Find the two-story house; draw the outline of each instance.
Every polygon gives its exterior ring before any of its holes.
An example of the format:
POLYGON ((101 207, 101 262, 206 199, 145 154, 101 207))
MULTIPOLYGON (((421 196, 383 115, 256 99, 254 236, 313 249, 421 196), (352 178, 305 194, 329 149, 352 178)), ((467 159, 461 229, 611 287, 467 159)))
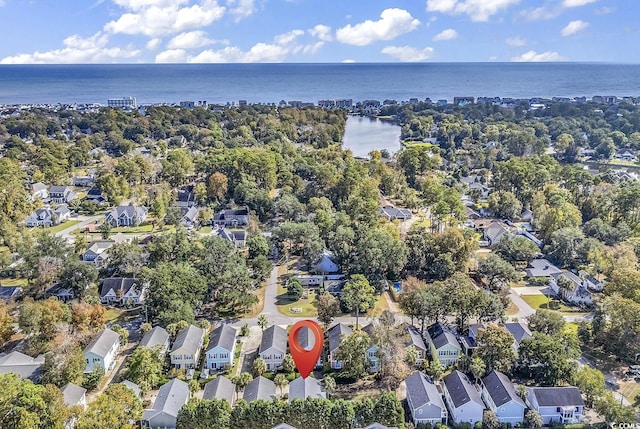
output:
POLYGON ((550 276, 549 287, 554 293, 562 299, 572 304, 589 306, 593 305, 593 298, 592 294, 584 283, 583 280, 571 272, 566 270, 550 276))
POLYGON ((50 201, 56 204, 69 204, 73 200, 77 198, 76 193, 72 189, 67 186, 52 186, 49 190, 49 197, 50 201))
POLYGON ((116 358, 120 348, 121 342, 119 334, 109 329, 105 329, 99 334, 93 340, 84 350, 84 354, 86 362, 85 373, 91 373, 95 366, 100 366, 107 372, 114 367, 116 358))
POLYGON ((295 399, 305 400, 307 398, 326 398, 326 394, 322 387, 321 383, 318 379, 311 377, 301 378, 303 377, 298 377, 289 384, 289 392, 288 401, 290 402, 295 399))
POLYGON ((343 365, 342 361, 337 359, 338 354, 340 345, 343 338, 352 334, 353 330, 347 325, 342 323, 338 323, 330 328, 327 333, 328 337, 329 352, 328 357, 329 362, 332 369, 342 369, 343 365))
POLYGON ((372 373, 380 371, 380 363, 379 358, 377 354, 378 348, 374 341, 374 321, 361 329, 369 336, 370 340, 369 346, 366 351, 367 359, 369 363, 369 371, 372 373))
POLYGON ((83 410, 87 408, 87 402, 86 395, 87 389, 72 383, 67 383, 61 390, 63 396, 64 404, 70 407, 80 406, 83 410))
POLYGON ((261 342, 259 347, 258 356, 266 362, 268 371, 276 371, 281 367, 287 350, 287 331, 283 328, 277 325, 270 325, 263 333, 261 342))
POLYGON ((168 332, 163 328, 157 325, 147 332, 140 341, 139 346, 143 346, 153 350, 158 350, 160 358, 164 356, 169 349, 170 341, 170 336, 168 332))
POLYGON ((230 325, 224 324, 212 331, 208 348, 205 355, 206 363, 206 368, 216 370, 220 370, 233 365, 234 356, 236 345, 236 329, 230 325))
POLYGON ((170 357, 171 367, 181 369, 193 369, 197 367, 203 343, 204 335, 204 330, 193 325, 189 325, 189 326, 180 331, 176 337, 170 353, 170 357))
POLYGON ((82 260, 86 262, 91 262, 97 266, 102 266, 108 259, 108 251, 116 242, 112 240, 99 240, 91 243, 89 245, 85 251, 82 255, 82 260))
POLYGON ((196 200, 196 196, 193 191, 194 187, 192 184, 183 188, 181 188, 176 191, 176 195, 175 206, 181 208, 189 208, 194 206, 197 204, 196 200))
POLYGON ((202 399, 209 400, 217 399, 226 400, 230 405, 234 405, 235 391, 235 385, 227 378, 221 375, 205 384, 202 399))
POLYGON ((510 424, 514 426, 523 422, 525 411, 527 407, 523 400, 517 394, 513 385, 506 375, 500 372, 493 370, 482 379, 481 386, 481 396, 485 403, 488 409, 494 412, 500 422, 506 424, 510 424))
POLYGON ((245 226, 249 224, 249 210, 247 206, 243 208, 235 209, 226 209, 222 210, 214 216, 213 225, 227 227, 234 227, 245 226))
POLYGON ((421 372, 415 372, 405 380, 406 388, 406 395, 407 403, 414 425, 423 424, 429 424, 433 426, 439 423, 446 424, 448 412, 444 403, 441 395, 436 386, 430 378, 421 372))
POLYGON ((47 186, 41 182, 37 182, 32 184, 30 189, 31 193, 31 200, 34 201, 38 199, 45 201, 49 199, 49 194, 47 186))
POLYGON ((439 360, 442 366, 445 367, 456 364, 460 358, 462 349, 454 333, 449 328, 438 322, 436 322, 427 328, 427 337, 432 358, 439 360))
POLYGON ((116 207, 106 214, 105 222, 109 223, 113 227, 122 227, 137 226, 141 224, 146 220, 147 210, 145 207, 135 206, 130 205, 128 206, 120 206, 116 207))
POLYGON ((244 388, 243 397, 244 401, 250 402, 258 400, 271 401, 276 397, 276 386, 274 382, 264 377, 260 376, 254 379, 244 388))
POLYGON ((479 392, 466 376, 458 370, 455 370, 450 374, 443 378, 443 389, 444 397, 449 409, 451 418, 456 424, 465 423, 469 423, 472 427, 478 422, 482 422, 485 406, 479 392))
POLYGON ((216 229, 212 230, 211 234, 213 235, 229 241, 234 244, 235 247, 240 248, 244 247, 246 244, 247 236, 247 232, 243 230, 239 230, 233 231, 226 228, 219 227, 216 229))
POLYGON ((545 425, 555 422, 566 424, 578 423, 582 421, 584 410, 584 402, 578 388, 570 386, 566 387, 528 387, 526 400, 530 408, 536 410, 540 415, 545 425))
POLYGON ((408 326, 407 329, 408 336, 404 346, 408 349, 413 348, 417 353, 416 367, 422 364, 423 360, 427 358, 428 346, 426 345, 422 336, 417 328, 413 326, 408 326))
POLYGON ((25 223, 26 227, 50 227, 63 222, 69 219, 71 215, 71 212, 66 205, 61 205, 55 209, 45 208, 38 209, 31 214, 27 219, 25 223))
POLYGON ((100 291, 100 299, 103 304, 112 305, 116 304, 125 305, 137 305, 144 302, 147 288, 147 284, 138 279, 132 278, 115 277, 113 278, 104 278, 100 291))
POLYGON ((144 411, 142 420, 144 427, 152 429, 175 429, 177 424, 177 417, 180 410, 188 401, 190 396, 190 392, 188 384, 181 380, 174 378, 167 383, 161 386, 152 408, 144 411))

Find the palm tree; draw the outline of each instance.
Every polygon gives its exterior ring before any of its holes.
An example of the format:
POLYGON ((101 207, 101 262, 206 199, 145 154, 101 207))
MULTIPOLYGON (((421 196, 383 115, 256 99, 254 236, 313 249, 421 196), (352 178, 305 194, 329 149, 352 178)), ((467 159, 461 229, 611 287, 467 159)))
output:
POLYGON ((253 378, 250 373, 244 372, 239 375, 233 377, 231 381, 235 384, 236 388, 236 399, 237 399, 239 391, 243 389, 253 380, 253 378))
POLYGON ((259 357, 254 360, 252 367, 253 374, 257 377, 260 376, 267 371, 267 365, 264 359, 263 359, 259 357))
POLYGON ((284 374, 277 374, 273 380, 275 384, 280 390, 280 396, 284 395, 283 394, 283 388, 289 384, 289 382, 284 374))
POLYGON ((326 393, 329 395, 334 392, 335 392, 337 386, 335 380, 332 376, 328 375, 327 375, 323 378, 323 382, 326 393))
POLYGON ((257 322, 258 326, 262 329, 263 333, 268 325, 268 322, 266 316, 263 314, 262 314, 258 317, 257 322))

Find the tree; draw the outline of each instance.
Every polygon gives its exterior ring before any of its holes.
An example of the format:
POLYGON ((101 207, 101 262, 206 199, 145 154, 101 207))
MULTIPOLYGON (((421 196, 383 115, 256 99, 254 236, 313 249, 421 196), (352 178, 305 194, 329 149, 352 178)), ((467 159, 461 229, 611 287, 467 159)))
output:
POLYGON ((579 342, 575 334, 567 333, 549 335, 534 331, 533 337, 522 340, 519 349, 519 358, 517 366, 521 372, 532 378, 539 384, 552 386, 562 382, 572 382, 576 366, 574 359, 580 355, 579 342))
POLYGON ((330 325, 334 318, 340 314, 340 305, 338 299, 332 295, 328 293, 324 292, 316 298, 316 305, 318 316, 318 320, 325 326, 325 330, 330 325))
POLYGON ((263 359, 259 357, 254 360, 254 361, 252 365, 252 371, 254 376, 256 377, 260 376, 267 371, 267 365, 264 359, 263 359))
POLYGON ((266 317, 266 315, 262 314, 258 317, 257 323, 258 325, 264 333, 264 331, 268 325, 268 321, 266 317))
MULTIPOLYGON (((425 372, 432 378, 437 381, 441 378, 444 372, 444 368, 443 368, 441 363, 438 359, 434 359, 436 360, 431 361, 427 367, 425 368, 425 372)), ((427 363, 426 359, 424 362, 427 363)))
POLYGON ((620 404, 618 400, 614 397, 613 392, 607 391, 595 401, 595 409, 597 413, 604 417, 606 422, 610 424, 615 422, 619 424, 624 423, 634 424, 638 420, 632 407, 626 407, 620 404))
POLYGON ((587 406, 592 407, 595 400, 605 393, 605 378, 602 372, 595 368, 594 369, 586 365, 576 370, 573 382, 575 386, 579 388, 580 392, 585 395, 587 406))
POLYGON ((212 198, 222 201, 224 198, 228 190, 228 180, 227 176, 220 172, 215 172, 209 177, 207 189, 208 195, 212 198))
POLYGON ((485 410, 483 413, 482 425, 482 429, 501 429, 501 422, 493 411, 489 410, 485 410))
POLYGON ((351 311, 355 310, 356 314, 356 329, 358 326, 358 320, 360 312, 365 312, 374 307, 375 303, 374 295, 375 291, 364 276, 360 274, 356 274, 351 276, 349 281, 344 285, 340 299, 345 308, 351 311))
POLYGON ((253 379, 252 375, 248 372, 244 372, 234 377, 231 380, 234 384, 236 387, 236 394, 250 383, 253 379))
POLYGON ((82 382, 84 370, 86 366, 85 358, 81 347, 74 341, 66 339, 63 343, 55 346, 52 350, 45 355, 45 359, 40 380, 42 384, 51 384, 61 388, 68 383, 80 384, 82 382))
POLYGON ((303 287, 299 280, 295 277, 289 279, 287 283, 287 293, 290 298, 294 301, 298 300, 302 297, 303 293, 303 287))
POLYGON ((288 353, 284 355, 282 366, 283 370, 287 373, 292 373, 294 372, 296 368, 295 363, 291 354, 288 353))
POLYGON ((549 243, 544 250, 551 260, 560 266, 563 267, 571 266, 576 261, 579 244, 583 238, 583 234, 579 229, 572 227, 565 227, 557 230, 550 234, 549 243))
POLYGON ((323 381, 324 388, 328 395, 330 395, 334 392, 337 387, 335 379, 330 375, 325 375, 322 381, 323 381))
POLYGON ((185 150, 179 149, 170 152, 165 159, 162 160, 162 176, 174 187, 179 186, 185 183, 188 177, 192 175, 194 171, 194 166, 191 154, 185 150))
POLYGON ((90 286, 94 285, 98 278, 98 271, 93 264, 88 264, 76 259, 69 259, 65 264, 60 276, 60 282, 61 286, 71 291, 77 299, 83 299, 89 290, 90 286))
POLYGON ((96 389, 102 380, 105 374, 105 370, 103 366, 99 365, 95 365, 90 373, 84 373, 84 378, 81 386, 90 391, 96 389))
POLYGON ((543 420, 540 414, 536 410, 530 409, 525 414, 523 423, 525 427, 534 429, 541 428, 543 424, 543 420))
POLYGON ((384 425, 400 427, 404 424, 404 409, 393 392, 386 392, 379 396, 374 406, 373 413, 377 421, 384 425))
POLYGON ((473 357, 469 365, 469 371, 473 376, 476 383, 478 383, 478 380, 484 376, 487 371, 486 366, 484 360, 478 357, 473 357))
POLYGON ((499 243, 494 248, 495 252, 507 260, 513 263, 522 262, 528 262, 537 256, 540 252, 540 250, 534 242, 523 236, 519 235, 512 236, 506 235, 501 238, 499 243))
POLYGON ((489 209, 496 217, 510 219, 508 220, 513 220, 519 217, 522 211, 522 204, 512 192, 506 191, 497 191, 489 194, 488 201, 489 209))
POLYGON ((259 256, 263 256, 267 257, 270 249, 268 239, 262 235, 254 235, 249 237, 247 241, 247 245, 249 252, 249 258, 253 259, 259 256))
POLYGON ((153 349, 143 346, 138 346, 127 360, 123 375, 123 378, 127 379, 139 385, 143 392, 147 392, 160 384, 163 371, 163 367, 159 349, 153 349))
POLYGON ((107 388, 95 401, 91 403, 87 409, 80 417, 76 425, 76 429, 95 429, 128 428, 133 429, 137 426, 134 422, 142 418, 143 408, 140 400, 131 389, 121 384, 111 384, 107 388))
POLYGON ((369 347, 370 341, 369 336, 363 331, 356 330, 351 334, 341 340, 340 347, 337 354, 336 359, 343 362, 343 373, 348 377, 356 379, 361 377, 368 373, 369 363, 367 357, 366 352, 369 347))
POLYGON ((561 314, 552 310, 542 309, 537 309, 535 313, 528 318, 528 325, 531 330, 535 332, 540 332, 549 335, 553 335, 561 333, 564 329, 565 322, 561 314))
POLYGON ((492 253, 485 258, 481 259, 478 263, 478 274, 488 280, 489 284, 489 288, 493 291, 498 291, 504 288, 508 287, 508 282, 520 280, 521 276, 519 272, 509 263, 496 254, 492 253))
POLYGON ((6 304, 0 302, 0 344, 4 343, 10 339, 14 332, 14 328, 13 327, 14 323, 14 319, 8 311, 6 304))
POLYGON ((509 372, 516 360, 516 354, 513 348, 514 338, 508 330, 502 326, 494 324, 489 324, 486 328, 480 329, 476 340, 478 347, 473 355, 483 360, 487 372, 495 370, 502 372, 509 372))
POLYGON ((177 429, 201 429, 218 428, 225 429, 229 427, 232 408, 227 401, 221 399, 203 400, 195 397, 182 407, 178 413, 176 425, 177 429))
POLYGON ((280 390, 280 395, 282 396, 283 389, 287 386, 289 382, 284 374, 276 374, 276 375, 273 380, 275 384, 280 390))

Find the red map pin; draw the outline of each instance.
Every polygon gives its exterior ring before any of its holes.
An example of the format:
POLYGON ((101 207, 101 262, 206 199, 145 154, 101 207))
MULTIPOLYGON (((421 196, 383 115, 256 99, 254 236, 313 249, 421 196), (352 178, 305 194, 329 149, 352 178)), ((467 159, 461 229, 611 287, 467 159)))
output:
POLYGON ((306 378, 312 371, 316 365, 324 344, 324 338, 323 331, 319 324, 311 320, 302 320, 295 323, 289 331, 288 338, 290 352, 296 365, 301 377, 306 378), (305 349, 299 342, 299 333, 303 328, 307 328, 314 337, 314 342, 313 347, 309 350, 305 349))

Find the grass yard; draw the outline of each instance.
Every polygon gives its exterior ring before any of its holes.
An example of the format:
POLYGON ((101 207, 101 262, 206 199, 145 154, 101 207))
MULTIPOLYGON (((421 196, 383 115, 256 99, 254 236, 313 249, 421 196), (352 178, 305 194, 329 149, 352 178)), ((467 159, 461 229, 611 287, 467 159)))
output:
POLYGON ((6 286, 8 287, 13 286, 17 286, 26 287, 28 283, 27 279, 21 278, 0 278, 0 283, 3 287, 6 286))
POLYGON ((210 226, 206 226, 197 231, 201 234, 208 234, 212 232, 212 227, 210 226))
POLYGON ((55 226, 48 229, 49 232, 53 234, 63 231, 81 222, 77 220, 72 220, 74 221, 67 221, 58 225, 55 226))
POLYGON ((555 299, 549 300, 546 295, 538 294, 534 294, 530 295, 521 295, 521 298, 535 310, 540 309, 538 308, 556 310, 563 313, 567 313, 571 315, 575 315, 580 312, 580 311, 573 307, 568 306, 560 301, 555 299))
POLYGON ((511 316, 516 314, 519 312, 519 308, 512 302, 510 302, 509 306, 506 310, 505 313, 507 316, 511 316))
POLYGON ((243 317, 248 318, 253 318, 258 316, 263 311, 266 289, 266 284, 264 281, 260 288, 252 292, 252 293, 258 297, 258 303, 253 306, 251 311, 245 314, 243 317))
POLYGON ((288 296, 287 291, 283 284, 279 282, 278 289, 278 294, 276 298, 276 305, 279 312, 284 315, 291 317, 317 317, 317 310, 315 304, 315 299, 316 295, 314 290, 304 289, 307 293, 307 298, 302 298, 297 301, 292 301, 288 296))
POLYGON ((384 293, 378 296, 375 305, 373 309, 366 313, 366 317, 374 317, 379 316, 382 312, 386 310, 390 310, 390 308, 386 296, 385 298, 386 291, 384 293))
POLYGON ((114 322, 120 318, 124 312, 123 310, 116 308, 108 308, 105 312, 105 320, 108 322, 114 322))
POLYGON ((154 227, 152 224, 143 224, 139 226, 125 227, 119 227, 110 229, 110 234, 115 234, 119 232, 126 233, 149 233, 153 231, 154 227))
POLYGON ((619 387, 618 392, 625 396, 629 401, 636 409, 640 408, 640 383, 633 380, 627 382, 621 381, 619 383, 619 387))

